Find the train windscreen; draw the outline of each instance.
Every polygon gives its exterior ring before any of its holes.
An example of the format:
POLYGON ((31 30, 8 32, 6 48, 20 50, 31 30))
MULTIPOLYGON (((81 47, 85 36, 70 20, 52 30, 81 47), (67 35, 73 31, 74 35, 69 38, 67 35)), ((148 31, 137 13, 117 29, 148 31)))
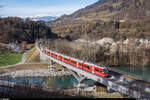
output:
POLYGON ((104 69, 104 73, 108 73, 108 70, 106 69, 104 69))

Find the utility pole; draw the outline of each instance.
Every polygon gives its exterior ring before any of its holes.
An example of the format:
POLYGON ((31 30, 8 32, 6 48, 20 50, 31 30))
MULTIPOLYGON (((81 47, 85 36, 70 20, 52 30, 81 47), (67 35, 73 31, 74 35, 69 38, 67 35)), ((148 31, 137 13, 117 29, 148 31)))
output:
POLYGON ((95 47, 94 54, 94 60, 93 62, 95 65, 96 61, 96 57, 97 49, 97 45, 98 45, 96 41, 97 41, 98 37, 98 35, 96 36, 94 42, 95 40, 95 45, 94 49, 95 47))
POLYGON ((44 38, 44 48, 46 45, 46 35, 44 38))
POLYGON ((87 39, 86 46, 86 53, 85 51, 86 55, 86 61, 88 61, 88 34, 86 32, 86 41, 87 39))
POLYGON ((55 40, 55 51, 57 51, 58 50, 57 45, 57 40, 55 40))

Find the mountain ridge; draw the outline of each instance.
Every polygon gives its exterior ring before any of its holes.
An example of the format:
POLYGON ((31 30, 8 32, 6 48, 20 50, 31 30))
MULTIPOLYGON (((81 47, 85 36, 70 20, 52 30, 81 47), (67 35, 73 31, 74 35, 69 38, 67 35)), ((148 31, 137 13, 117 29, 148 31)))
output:
POLYGON ((24 20, 29 19, 32 21, 37 21, 46 22, 47 23, 55 20, 56 18, 57 20, 57 16, 53 16, 48 14, 40 14, 42 15, 30 16, 26 16, 23 18, 24 20))
POLYGON ((148 32, 150 32, 148 28, 150 25, 149 21, 150 19, 150 2, 147 0, 99 0, 99 1, 93 4, 79 10, 70 15, 65 15, 60 17, 54 21, 50 23, 49 24, 49 25, 52 29, 52 31, 62 37, 67 36, 71 37, 73 39, 82 38, 83 34, 88 33, 89 35, 93 35, 93 37, 97 37, 101 38, 104 37, 108 37, 106 36, 116 39, 127 38, 131 37, 142 38, 146 38, 149 36, 148 32), (123 23, 119 22, 122 20, 126 21, 123 23), (146 26, 144 26, 144 23, 146 23, 146 26), (135 36, 132 34, 136 34, 135 36))

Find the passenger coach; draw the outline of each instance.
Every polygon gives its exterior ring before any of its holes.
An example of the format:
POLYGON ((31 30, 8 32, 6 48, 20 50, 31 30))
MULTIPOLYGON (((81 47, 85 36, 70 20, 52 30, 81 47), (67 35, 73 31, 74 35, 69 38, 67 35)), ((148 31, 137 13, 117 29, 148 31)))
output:
POLYGON ((106 77, 108 76, 108 69, 106 67, 102 67, 91 63, 85 62, 81 60, 80 60, 67 56, 61 54, 50 50, 48 49, 42 49, 42 52, 49 56, 50 56, 63 62, 67 64, 69 64, 73 66, 88 72, 99 76, 106 77))

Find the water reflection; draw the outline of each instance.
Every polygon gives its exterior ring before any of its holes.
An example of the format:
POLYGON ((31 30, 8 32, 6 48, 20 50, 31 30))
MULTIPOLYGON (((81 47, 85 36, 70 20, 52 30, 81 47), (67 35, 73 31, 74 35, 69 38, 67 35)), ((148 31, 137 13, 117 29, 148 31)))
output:
MULTIPOLYGON (((65 89, 67 88, 71 88, 75 87, 78 83, 78 81, 72 76, 66 76, 62 77, 51 77, 47 78, 45 77, 31 78, 17 78, 5 79, 5 80, 18 83, 27 84, 37 85, 41 86, 45 86, 51 88, 51 87, 56 88, 61 88, 65 89)), ((94 81, 92 80, 86 80, 82 83, 89 85, 90 86, 94 85, 94 81)))
POLYGON ((62 88, 69 88, 73 87, 78 84, 78 81, 72 76, 67 76, 63 77, 58 77, 46 78, 45 81, 45 85, 49 87, 62 88))
POLYGON ((149 75, 150 71, 150 66, 142 66, 144 67, 140 66, 122 66, 113 68, 114 69, 117 71, 127 74, 134 76, 143 80, 148 81, 150 82, 150 73, 149 75))

